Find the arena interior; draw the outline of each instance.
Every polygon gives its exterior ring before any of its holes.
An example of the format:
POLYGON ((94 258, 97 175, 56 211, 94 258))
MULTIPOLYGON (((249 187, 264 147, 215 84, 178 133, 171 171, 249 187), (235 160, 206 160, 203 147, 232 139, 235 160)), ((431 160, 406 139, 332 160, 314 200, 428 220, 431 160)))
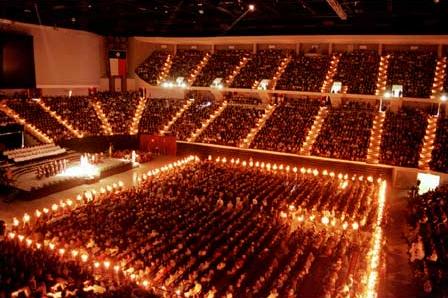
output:
POLYGON ((0 297, 68 297, 343 298, 448 297, 448 0, 218 0, 164 1, 160 0, 36 1, 0 1, 0 297))

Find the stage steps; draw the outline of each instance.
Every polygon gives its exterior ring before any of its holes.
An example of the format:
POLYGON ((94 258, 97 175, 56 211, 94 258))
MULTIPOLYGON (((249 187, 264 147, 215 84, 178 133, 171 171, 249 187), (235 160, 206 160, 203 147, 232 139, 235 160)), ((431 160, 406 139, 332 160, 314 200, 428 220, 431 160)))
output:
POLYGON ((332 56, 332 58, 325 79, 321 88, 321 92, 324 93, 328 93, 332 90, 331 89, 333 82, 334 77, 337 71, 337 68, 340 60, 341 54, 337 53, 332 56))
POLYGON ((193 103, 193 101, 191 100, 187 100, 186 102, 178 111, 169 122, 165 125, 164 126, 162 130, 160 130, 160 134, 163 136, 168 132, 169 132, 171 127, 181 116, 193 103))
POLYGON ((381 56, 379 65, 377 81, 375 95, 380 95, 384 93, 386 89, 387 81, 387 76, 389 63, 390 55, 384 55, 386 56, 381 56))
POLYGON ((322 127, 322 125, 326 118, 328 114, 328 108, 324 106, 321 106, 314 120, 314 122, 309 131, 304 142, 303 143, 299 154, 308 156, 312 153, 311 152, 312 147, 316 140, 319 134, 322 127))
POLYGON ((59 123, 72 133, 72 134, 78 138, 82 138, 84 134, 75 128, 54 111, 40 99, 36 102, 40 107, 52 117, 59 123))
POLYGON ((167 78, 171 68, 173 62, 171 54, 168 54, 168 55, 165 62, 163 67, 157 79, 157 85, 159 85, 164 82, 167 78))
POLYGON ((273 78, 272 79, 271 90, 275 90, 277 82, 281 77, 291 60, 291 57, 289 56, 284 58, 283 58, 273 78))
POLYGON ((277 106, 268 104, 265 109, 264 114, 257 121, 255 125, 248 134, 240 146, 240 148, 249 148, 254 139, 257 134, 264 126, 267 120, 268 120, 275 110, 277 106))
POLYGON ((2 111, 8 116, 13 119, 18 123, 24 126, 25 131, 32 135, 41 142, 44 143, 54 143, 53 139, 49 136, 33 125, 27 122, 26 119, 22 118, 17 112, 10 108, 4 103, 0 105, 0 110, 2 111))
POLYGON ((424 170, 428 170, 430 169, 429 164, 432 158, 432 152, 434 147, 434 143, 436 135, 438 116, 429 116, 425 134, 423 141, 423 145, 420 154, 418 165, 419 168, 424 170))
POLYGON ((230 87, 233 82, 235 78, 240 72, 242 68, 243 68, 247 65, 248 61, 248 57, 242 57, 239 63, 234 69, 230 75, 226 78, 225 83, 226 87, 230 87))
POLYGON ((197 138, 209 125, 211 123, 223 112, 226 107, 227 107, 228 103, 227 101, 223 101, 221 105, 213 112, 207 120, 203 122, 200 128, 193 132, 188 140, 190 142, 195 142, 195 141, 197 138))
POLYGON ((371 131, 368 150, 367 154, 366 163, 377 164, 379 163, 380 151, 381 144, 382 138, 383 126, 386 115, 386 112, 377 112, 373 121, 373 125, 371 131))
POLYGON ((102 124, 102 128, 106 136, 107 135, 113 135, 112 127, 111 127, 106 115, 102 109, 100 101, 96 101, 91 103, 96 113, 102 124))
POLYGON ((198 75, 207 64, 211 56, 210 53, 207 52, 202 59, 196 66, 192 72, 189 76, 187 80, 187 84, 191 87, 194 83, 198 75))
POLYGON ((436 66, 433 85, 430 99, 437 99, 437 96, 439 96, 443 90, 444 86, 444 82, 446 74, 447 59, 446 57, 442 57, 438 59, 436 66))
POLYGON ((134 117, 133 117, 130 129, 130 133, 131 135, 135 135, 138 134, 138 130, 140 121, 144 110, 146 105, 147 99, 146 97, 140 97, 139 102, 135 111, 134 117))

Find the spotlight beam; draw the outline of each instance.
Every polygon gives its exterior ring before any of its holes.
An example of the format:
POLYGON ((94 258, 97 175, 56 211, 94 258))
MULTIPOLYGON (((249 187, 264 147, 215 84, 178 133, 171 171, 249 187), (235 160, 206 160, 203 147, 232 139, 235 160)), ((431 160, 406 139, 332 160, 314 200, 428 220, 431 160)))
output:
POLYGON ((240 16, 226 29, 224 33, 226 33, 228 32, 237 24, 249 13, 254 11, 255 9, 254 5, 249 5, 247 10, 240 16))
POLYGON ((327 2, 330 6, 335 12, 339 17, 342 20, 347 20, 347 15, 346 13, 340 4, 337 0, 326 0, 327 2))

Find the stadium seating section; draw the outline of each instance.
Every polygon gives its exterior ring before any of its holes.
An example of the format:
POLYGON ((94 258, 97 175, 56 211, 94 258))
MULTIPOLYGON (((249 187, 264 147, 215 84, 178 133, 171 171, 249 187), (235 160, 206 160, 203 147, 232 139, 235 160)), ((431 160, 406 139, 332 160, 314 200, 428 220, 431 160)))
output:
POLYGON ((328 115, 312 148, 312 155, 357 161, 364 161, 367 155, 367 150, 369 146, 369 140, 375 114, 372 106, 361 102, 349 102, 338 108, 331 108, 328 115))
POLYGON ((135 72, 140 78, 152 85, 157 85, 157 81, 169 54, 171 54, 168 51, 156 50, 143 62, 138 66, 135 72))
POLYGON ((184 103, 184 100, 172 99, 160 99, 149 99, 146 104, 146 106, 139 124, 139 132, 146 134, 158 134, 161 129, 170 121, 184 103))

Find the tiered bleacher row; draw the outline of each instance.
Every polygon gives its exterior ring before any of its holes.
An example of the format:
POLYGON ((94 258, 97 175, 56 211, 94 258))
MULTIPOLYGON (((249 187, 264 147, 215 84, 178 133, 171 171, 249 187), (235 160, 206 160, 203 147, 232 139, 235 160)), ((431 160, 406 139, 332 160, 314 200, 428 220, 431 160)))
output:
POLYGON ((55 141, 74 138, 74 136, 66 127, 61 124, 53 117, 49 114, 37 103, 31 99, 25 100, 10 100, 6 103, 9 107, 17 112, 21 118, 24 118, 27 122, 31 123, 41 131, 50 137, 55 141))
POLYGON ((251 148, 281 152, 294 153, 298 154, 301 147, 312 124, 320 106, 320 102, 316 100, 304 100, 286 99, 279 104, 263 128, 259 131, 251 145, 251 148))
POLYGON ((374 113, 375 109, 368 104, 361 102, 349 102, 338 108, 331 108, 330 111, 312 148, 312 154, 318 156, 357 161, 365 161, 367 154, 367 150, 369 146, 369 140, 374 117, 374 113))
POLYGON ((93 136, 102 135, 103 133, 100 120, 99 120, 95 111, 91 104, 93 98, 77 96, 78 97, 48 97, 42 98, 45 104, 49 106, 51 110, 55 112, 74 127, 80 131, 86 136, 93 136))
MULTIPOLYGON (((311 149, 311 155, 356 161, 365 161, 370 142, 373 118, 376 114, 377 107, 357 104, 353 100, 350 105, 345 104, 340 108, 329 108, 329 115, 324 118, 323 124, 311 149)), ((265 124, 258 130, 249 146, 250 148, 298 154, 317 114, 321 100, 303 98, 299 99, 278 97, 282 99, 275 101, 274 113, 268 117, 265 124)), ((136 108, 138 97, 136 93, 101 93, 90 97, 54 98, 45 98, 44 102, 86 136, 103 136, 98 117, 89 102, 100 99, 105 113, 113 127, 114 134, 127 134, 136 108), (88 125, 82 124, 82 119, 87 119, 88 125)), ((188 141, 193 133, 197 132, 211 116, 223 104, 208 93, 195 92, 182 99, 148 99, 138 126, 141 134, 159 134, 180 110, 188 100, 194 99, 190 105, 164 133, 175 136, 179 140, 188 141)), ((426 129, 429 112, 410 106, 406 106, 397 112, 387 111, 382 131, 379 163, 408 167, 417 167, 426 129)), ((264 106, 259 98, 228 94, 225 100, 230 104, 194 139, 198 142, 240 147, 264 112, 264 106)), ((28 122, 47 134, 57 142, 64 139, 74 138, 73 134, 48 113, 34 100, 9 100, 7 104, 28 122)), ((432 159, 430 166, 433 170, 448 172, 446 165, 446 142, 447 128, 444 111, 439 117, 432 159)))
POLYGON ((20 276, 12 284, 7 277, 0 282, 5 295, 23 289, 34 295, 39 291, 56 292, 50 287, 58 281, 72 291, 84 292, 88 285, 94 284, 129 297, 135 284, 128 280, 140 281, 141 289, 166 296, 209 297, 320 297, 358 296, 366 290, 362 276, 368 275, 370 239, 378 213, 379 184, 371 179, 338 179, 337 177, 281 171, 274 174, 269 166, 252 164, 251 168, 241 163, 224 159, 217 162, 197 161, 189 166, 165 171, 154 177, 150 177, 137 188, 96 194, 90 202, 67 205, 33 219, 30 225, 14 227, 5 242, 6 257, 14 248, 21 252, 10 266, 1 266, 3 276, 20 276), (28 282, 28 276, 23 276, 23 259, 32 264, 26 272, 38 281, 38 286, 28 282), (94 266, 85 266, 90 259, 97 260, 94 266), (52 266, 42 268, 38 265, 48 261, 52 266), (53 279, 44 279, 47 274, 54 275, 53 279), (27 240, 17 236, 24 232, 27 240), (92 280, 91 275, 96 274, 96 281, 92 280))

